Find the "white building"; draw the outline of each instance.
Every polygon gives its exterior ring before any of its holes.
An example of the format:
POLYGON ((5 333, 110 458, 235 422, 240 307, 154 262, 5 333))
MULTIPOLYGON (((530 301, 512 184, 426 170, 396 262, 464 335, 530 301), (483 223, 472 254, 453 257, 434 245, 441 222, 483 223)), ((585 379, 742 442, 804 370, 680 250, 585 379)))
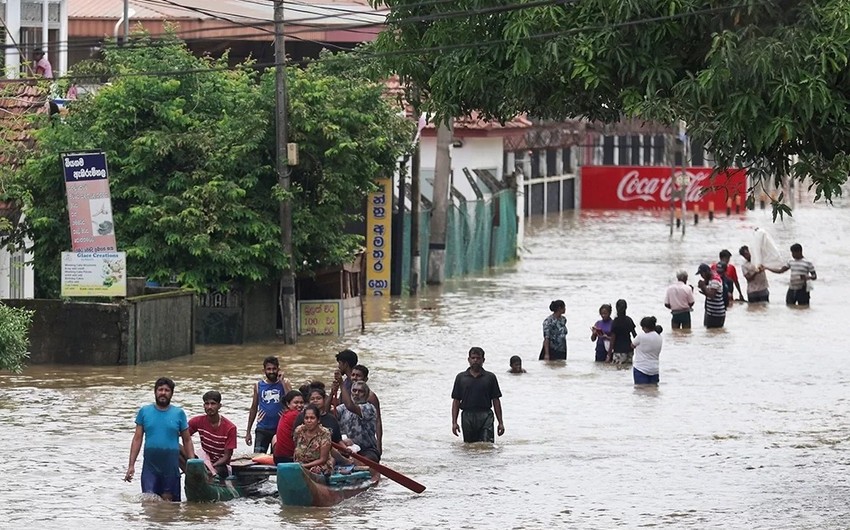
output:
POLYGON ((68 69, 68 15, 67 0, 2 0, 2 17, 5 28, 5 70, 7 78, 14 79, 22 76, 32 62, 34 49, 44 49, 53 68, 54 76, 63 75, 68 69))

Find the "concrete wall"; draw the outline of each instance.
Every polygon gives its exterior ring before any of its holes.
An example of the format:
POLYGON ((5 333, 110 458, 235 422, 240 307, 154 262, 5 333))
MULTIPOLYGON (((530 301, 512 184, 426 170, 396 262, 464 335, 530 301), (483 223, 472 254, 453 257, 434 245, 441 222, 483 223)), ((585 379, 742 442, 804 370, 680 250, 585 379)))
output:
POLYGON ((126 364, 136 364, 156 360, 163 360, 194 353, 194 320, 195 298, 192 292, 176 292, 150 295, 127 299, 129 319, 132 324, 134 340, 128 342, 126 364))
POLYGON ((342 300, 343 304, 343 316, 344 320, 343 325, 343 333, 353 333, 360 332, 362 329, 363 318, 361 297, 358 296, 345 299, 342 300))
POLYGON ((253 285, 246 289, 244 300, 244 313, 243 336, 245 342, 266 340, 274 338, 277 330, 278 296, 278 290, 277 285, 253 285))
POLYGON ((244 288, 235 287, 226 293, 208 293, 198 296, 195 321, 195 339, 198 344, 241 344, 246 342, 272 339, 276 336, 277 322, 277 298, 278 290, 276 284, 268 285, 254 284, 244 288))
MULTIPOLYGON (((463 173, 463 169, 488 169, 494 171, 494 175, 501 181, 503 173, 503 165, 504 141, 501 137, 462 138, 463 147, 451 147, 451 156, 453 180, 451 184, 469 200, 475 200, 476 197, 469 182, 463 173)), ((425 179, 433 177, 436 155, 436 137, 423 137, 420 144, 421 160, 421 173, 425 179)), ((429 198, 431 186, 423 182, 422 194, 429 198)))
POLYGON ((65 302, 61 300, 21 299, 3 300, 7 305, 35 310, 33 324, 30 330, 30 357, 26 364, 64 364, 89 365, 134 364, 155 360, 168 359, 193 353, 194 294, 186 291, 173 292, 130 298, 118 303, 65 302))
POLYGON ((129 327, 128 312, 120 304, 98 303, 68 303, 58 300, 29 299, 31 300, 11 299, 3 302, 10 306, 35 310, 33 322, 30 332, 30 357, 26 364, 66 364, 101 365, 118 364, 126 355, 126 342, 122 339, 129 327))

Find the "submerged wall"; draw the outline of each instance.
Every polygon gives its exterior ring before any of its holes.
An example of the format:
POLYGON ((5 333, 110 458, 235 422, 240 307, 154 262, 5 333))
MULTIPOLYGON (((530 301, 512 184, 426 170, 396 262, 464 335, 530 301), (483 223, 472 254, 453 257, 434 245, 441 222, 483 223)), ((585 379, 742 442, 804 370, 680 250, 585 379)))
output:
POLYGON ((164 293, 132 297, 119 302, 104 303, 35 299, 15 299, 3 300, 6 305, 34 310, 33 324, 30 330, 30 357, 26 364, 68 364, 91 365, 130 364, 167 359, 194 353, 194 294, 187 291, 173 291, 164 293))

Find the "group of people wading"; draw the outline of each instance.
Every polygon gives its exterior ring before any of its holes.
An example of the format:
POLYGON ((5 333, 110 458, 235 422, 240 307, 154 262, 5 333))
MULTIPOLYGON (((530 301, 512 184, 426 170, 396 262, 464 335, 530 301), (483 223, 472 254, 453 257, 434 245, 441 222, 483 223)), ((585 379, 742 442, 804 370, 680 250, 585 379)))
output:
MULTIPOLYGON (((336 466, 350 466, 354 463, 350 458, 352 452, 376 462, 380 461, 382 450, 382 426, 379 399, 367 384, 369 369, 358 363, 358 355, 349 349, 336 354, 337 368, 329 391, 322 381, 309 381, 296 390, 281 372, 278 358, 271 356, 263 360, 263 377, 253 384, 253 395, 244 440, 255 453, 266 454, 271 450, 274 463, 297 462, 312 473, 330 475, 336 466)), ((181 499, 180 476, 186 459, 203 458, 212 479, 223 480, 231 474, 230 463, 237 446, 237 426, 220 413, 222 397, 218 391, 208 391, 203 396, 204 414, 188 419, 181 407, 171 404, 175 386, 170 378, 160 378, 154 384, 155 402, 141 407, 136 416, 136 427, 131 446, 129 463, 124 479, 129 482, 135 476, 135 464, 144 442, 144 457, 141 478, 142 492, 155 494, 166 500, 177 501, 181 499), (197 432, 201 448, 196 452, 191 436, 197 432)))
MULTIPOLYGON (((781 268, 753 264, 749 248, 743 245, 738 251, 744 260, 742 268, 747 282, 748 300, 744 298, 735 267, 730 261, 732 253, 725 249, 719 252, 719 260, 713 264, 701 263, 697 270, 699 292, 705 296, 704 324, 707 329, 724 327, 727 308, 731 306, 736 288, 741 302, 762 303, 769 301, 769 290, 765 270, 779 274, 792 271, 786 296, 786 304, 808 306, 810 301, 811 281, 818 279, 813 264, 803 256, 801 244, 796 243, 790 246, 791 258, 781 268)), ((640 385, 659 383, 659 358, 663 343, 661 336, 662 329, 653 315, 640 319, 640 334, 633 320, 627 314, 627 300, 621 299, 615 303, 616 317, 612 318, 612 306, 604 303, 599 309, 600 319, 591 328, 590 340, 595 342, 595 362, 623 365, 632 364, 634 383, 640 385)), ((540 360, 567 360, 567 334, 566 305, 563 300, 553 300, 548 308, 552 312, 543 322, 543 343, 539 356, 540 360)), ((691 327, 691 314, 694 304, 694 287, 688 284, 688 273, 680 270, 676 275, 677 281, 666 289, 664 304, 672 313, 671 323, 672 329, 687 329, 691 327)), ((521 358, 511 358, 511 373, 523 373, 521 358)))

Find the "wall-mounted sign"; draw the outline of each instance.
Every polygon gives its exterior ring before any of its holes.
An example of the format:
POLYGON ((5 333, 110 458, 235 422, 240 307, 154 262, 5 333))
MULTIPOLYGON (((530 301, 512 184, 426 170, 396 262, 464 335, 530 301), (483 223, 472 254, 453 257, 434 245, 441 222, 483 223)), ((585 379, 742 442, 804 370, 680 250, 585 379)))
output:
POLYGON ((340 336, 344 334, 343 321, 344 323, 343 304, 342 300, 309 300, 298 302, 298 333, 302 335, 329 335, 340 336))
POLYGON ((698 205, 706 212, 712 202, 719 209, 735 196, 746 198, 746 174, 744 170, 734 170, 712 176, 713 168, 705 167, 689 167, 677 173, 674 181, 670 167, 658 166, 582 166, 581 171, 581 199, 582 209, 668 209, 673 196, 684 197, 690 207, 698 205))
POLYGON ((61 297, 121 297, 126 296, 126 254, 122 252, 62 252, 61 297))
POLYGON ((105 152, 86 152, 84 153, 66 153, 61 156, 66 188, 72 246, 72 250, 98 252, 117 251, 116 245, 106 158, 105 152))
POLYGON ((366 258, 366 294, 372 296, 382 296, 389 295, 390 286, 391 264, 390 256, 392 236, 391 232, 392 194, 392 179, 381 179, 377 181, 378 191, 369 194, 367 204, 366 241, 367 245, 366 258))

